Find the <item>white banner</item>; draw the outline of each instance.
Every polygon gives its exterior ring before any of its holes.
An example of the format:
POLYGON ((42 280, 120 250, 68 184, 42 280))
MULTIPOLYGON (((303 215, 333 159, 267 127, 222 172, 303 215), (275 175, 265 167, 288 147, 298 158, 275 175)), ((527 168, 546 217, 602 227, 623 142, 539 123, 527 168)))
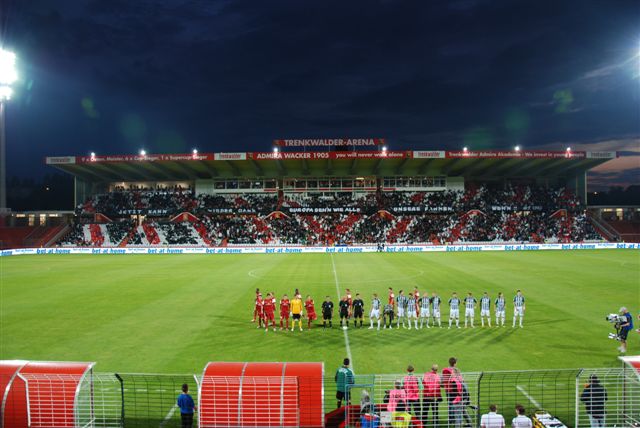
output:
MULTIPOLYGON (((308 247, 300 246, 262 246, 230 247, 154 247, 102 248, 72 247, 10 249, 0 251, 0 256, 36 255, 75 254, 90 254, 94 255, 111 254, 281 254, 304 253, 368 253, 380 251, 376 245, 365 245, 363 246, 308 247)), ((620 249, 640 250, 640 243, 570 243, 568 244, 487 244, 445 245, 385 245, 381 252, 394 253, 427 252, 469 252, 492 251, 534 251, 557 250, 587 250, 620 249)))
POLYGON ((214 153, 214 160, 218 161, 223 160, 246 160, 248 155, 244 152, 231 152, 229 153, 214 153))
POLYGON ((413 151, 413 158, 419 159, 422 158, 445 158, 445 151, 413 151))

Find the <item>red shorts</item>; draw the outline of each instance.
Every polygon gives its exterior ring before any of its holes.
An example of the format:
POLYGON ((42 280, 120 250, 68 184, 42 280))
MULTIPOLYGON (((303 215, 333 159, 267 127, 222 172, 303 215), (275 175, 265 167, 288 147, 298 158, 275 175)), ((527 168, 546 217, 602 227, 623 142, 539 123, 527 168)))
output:
POLYGON ((274 321, 274 313, 272 312, 265 312, 264 318, 269 321, 274 321))
POLYGON ((315 312, 308 312, 307 314, 307 318, 310 320, 317 320, 317 316, 315 312))
POLYGON ((290 318, 290 314, 289 312, 283 313, 281 311, 280 316, 280 318, 284 319, 288 319, 290 318))

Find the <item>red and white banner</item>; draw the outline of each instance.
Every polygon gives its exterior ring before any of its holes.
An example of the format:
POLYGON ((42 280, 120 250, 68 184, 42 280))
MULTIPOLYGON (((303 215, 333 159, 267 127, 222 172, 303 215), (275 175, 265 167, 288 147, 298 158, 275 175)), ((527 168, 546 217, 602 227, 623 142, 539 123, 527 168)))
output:
POLYGON ((380 159, 388 158, 392 159, 405 158, 410 158, 412 154, 411 151, 354 151, 350 152, 254 152, 248 153, 248 158, 255 160, 298 160, 343 159, 380 159))
POLYGON ((576 158, 578 159, 586 157, 586 152, 582 151, 446 151, 446 158, 484 158, 489 159, 510 158, 533 159, 539 159, 576 158))
POLYGON ((273 145, 280 147, 320 147, 343 146, 368 146, 385 145, 385 139, 379 138, 318 138, 316 139, 310 138, 308 139, 278 139, 273 141, 273 145))

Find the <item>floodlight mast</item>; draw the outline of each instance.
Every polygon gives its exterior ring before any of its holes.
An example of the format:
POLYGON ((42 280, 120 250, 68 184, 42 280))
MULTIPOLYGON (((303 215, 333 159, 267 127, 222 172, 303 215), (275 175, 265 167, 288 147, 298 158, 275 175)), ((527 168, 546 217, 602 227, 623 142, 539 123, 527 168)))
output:
POLYGON ((0 215, 11 211, 7 208, 6 187, 6 149, 5 126, 5 122, 6 102, 11 98, 12 92, 11 86, 17 79, 17 73, 15 67, 15 54, 6 50, 0 49, 0 215))

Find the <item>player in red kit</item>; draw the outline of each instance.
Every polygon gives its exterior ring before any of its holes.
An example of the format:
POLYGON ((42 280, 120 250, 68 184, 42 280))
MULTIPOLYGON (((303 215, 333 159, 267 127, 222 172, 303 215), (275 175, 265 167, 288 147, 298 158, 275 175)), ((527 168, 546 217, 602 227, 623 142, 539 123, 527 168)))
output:
POLYGON ((416 302, 416 318, 419 318, 420 310, 419 306, 417 303, 418 301, 419 303, 420 293, 417 287, 414 287, 414 291, 413 295, 416 302))
POLYGON ((258 314, 261 313, 261 309, 262 303, 261 304, 262 299, 261 294, 259 288, 256 288, 256 292, 255 305, 253 317, 252 322, 255 322, 258 317, 259 320, 258 314), (258 298, 260 301, 260 305, 258 305, 258 298))
POLYGON ((290 309, 290 302, 286 293, 280 301, 280 330, 283 330, 284 325, 283 321, 286 320, 286 328, 288 331, 289 327, 290 309))
POLYGON ((351 317, 353 312, 352 313, 353 302, 352 295, 350 289, 347 288, 346 291, 346 296, 349 307, 348 312, 349 318, 351 317))
POLYGON ((307 315, 308 321, 308 329, 312 328, 311 327, 312 321, 316 320, 317 318, 317 314, 316 316, 314 302, 310 295, 308 295, 305 302, 305 307, 307 315))
POLYGON ((392 305, 395 309, 395 295, 394 295, 392 287, 389 287, 389 293, 388 300, 388 304, 392 305))
POLYGON ((264 319, 264 301, 262 297, 262 294, 258 294, 255 300, 254 318, 258 320, 258 324, 257 328, 262 328, 264 319))
POLYGON ((269 323, 273 326, 273 330, 276 331, 276 326, 274 318, 275 307, 274 300, 273 296, 269 292, 263 304, 264 314, 265 327, 265 331, 268 331, 269 323))

